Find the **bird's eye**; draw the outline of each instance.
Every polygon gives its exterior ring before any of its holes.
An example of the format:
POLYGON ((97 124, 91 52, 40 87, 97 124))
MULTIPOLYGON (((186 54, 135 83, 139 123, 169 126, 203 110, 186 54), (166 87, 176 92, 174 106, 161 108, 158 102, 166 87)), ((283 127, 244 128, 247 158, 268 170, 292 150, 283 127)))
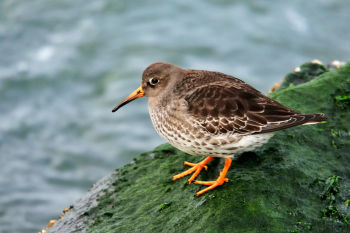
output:
POLYGON ((150 84, 154 85, 158 83, 160 81, 156 78, 151 78, 149 82, 150 82, 150 84))

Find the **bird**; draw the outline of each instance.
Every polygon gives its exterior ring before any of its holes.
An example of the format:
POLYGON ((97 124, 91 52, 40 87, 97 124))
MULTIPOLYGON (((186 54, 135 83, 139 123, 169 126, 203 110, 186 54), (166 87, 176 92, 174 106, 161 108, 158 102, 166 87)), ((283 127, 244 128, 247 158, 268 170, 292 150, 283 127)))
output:
POLYGON ((233 159, 244 152, 250 151, 265 144, 277 131, 300 125, 314 124, 328 120, 323 113, 303 114, 295 111, 266 96, 256 89, 238 78, 220 72, 203 70, 186 69, 164 62, 157 62, 150 65, 144 70, 140 87, 133 92, 112 109, 114 113, 123 106, 140 97, 148 97, 148 110, 153 125, 158 134, 176 148, 193 156, 207 156, 200 162, 196 163, 184 162, 190 169, 173 176, 172 181, 192 174, 187 182, 208 186, 195 194, 198 196, 223 184, 229 180, 226 176, 233 159), (207 164, 214 158, 225 158, 225 164, 218 178, 212 181, 200 181, 195 179, 203 169, 207 170, 207 164))

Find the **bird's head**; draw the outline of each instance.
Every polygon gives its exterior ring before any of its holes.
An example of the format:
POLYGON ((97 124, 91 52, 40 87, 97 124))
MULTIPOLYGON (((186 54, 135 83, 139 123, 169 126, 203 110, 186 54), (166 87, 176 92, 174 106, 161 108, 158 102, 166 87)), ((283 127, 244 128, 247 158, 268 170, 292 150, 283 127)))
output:
POLYGON ((183 71, 180 67, 167 63, 162 62, 158 62, 152 64, 145 69, 142 76, 142 81, 140 87, 133 92, 112 110, 113 113, 123 106, 132 101, 136 99, 144 96, 149 97, 155 97, 168 92, 170 86, 174 83, 176 79, 180 78, 183 71))

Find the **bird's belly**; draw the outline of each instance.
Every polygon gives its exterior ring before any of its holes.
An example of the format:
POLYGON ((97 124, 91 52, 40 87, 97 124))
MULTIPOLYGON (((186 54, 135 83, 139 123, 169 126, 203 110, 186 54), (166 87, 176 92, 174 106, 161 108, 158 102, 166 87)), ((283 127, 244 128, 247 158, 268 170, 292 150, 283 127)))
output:
POLYGON ((252 150, 255 148, 260 146, 267 142, 273 135, 273 133, 258 134, 250 135, 223 134, 217 135, 210 134, 197 127, 192 123, 185 120, 180 122, 163 113, 150 111, 150 116, 153 124, 158 134, 166 140, 172 145, 178 149, 192 155, 199 156, 228 157, 233 157, 237 154, 252 150))
POLYGON ((199 139, 189 142, 181 140, 174 140, 171 138, 167 139, 173 146, 189 154, 199 156, 207 156, 220 157, 224 158, 229 157, 233 158, 237 155, 247 151, 250 151, 265 144, 273 135, 273 133, 265 133, 267 134, 249 135, 242 136, 232 135, 217 135, 219 136, 214 135, 209 139, 199 139))

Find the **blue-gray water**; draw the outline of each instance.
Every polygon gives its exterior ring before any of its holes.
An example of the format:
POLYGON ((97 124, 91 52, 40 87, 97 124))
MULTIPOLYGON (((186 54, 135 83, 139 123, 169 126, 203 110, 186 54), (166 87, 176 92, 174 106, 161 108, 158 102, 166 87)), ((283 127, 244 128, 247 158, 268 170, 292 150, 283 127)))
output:
POLYGON ((36 232, 46 225, 49 219, 57 218, 61 210, 71 204, 100 178, 131 160, 136 153, 149 150, 163 142, 154 131, 149 120, 145 98, 134 102, 113 115, 110 110, 124 97, 138 87, 143 69, 152 62, 165 61, 189 68, 216 70, 237 76, 265 92, 285 74, 301 63, 316 58, 328 62, 334 59, 349 60, 350 48, 350 4, 349 0, 291 1, 276 1, 181 0, 175 1, 147 0, 74 0, 0 0, 0 228, 0 232, 36 232))

